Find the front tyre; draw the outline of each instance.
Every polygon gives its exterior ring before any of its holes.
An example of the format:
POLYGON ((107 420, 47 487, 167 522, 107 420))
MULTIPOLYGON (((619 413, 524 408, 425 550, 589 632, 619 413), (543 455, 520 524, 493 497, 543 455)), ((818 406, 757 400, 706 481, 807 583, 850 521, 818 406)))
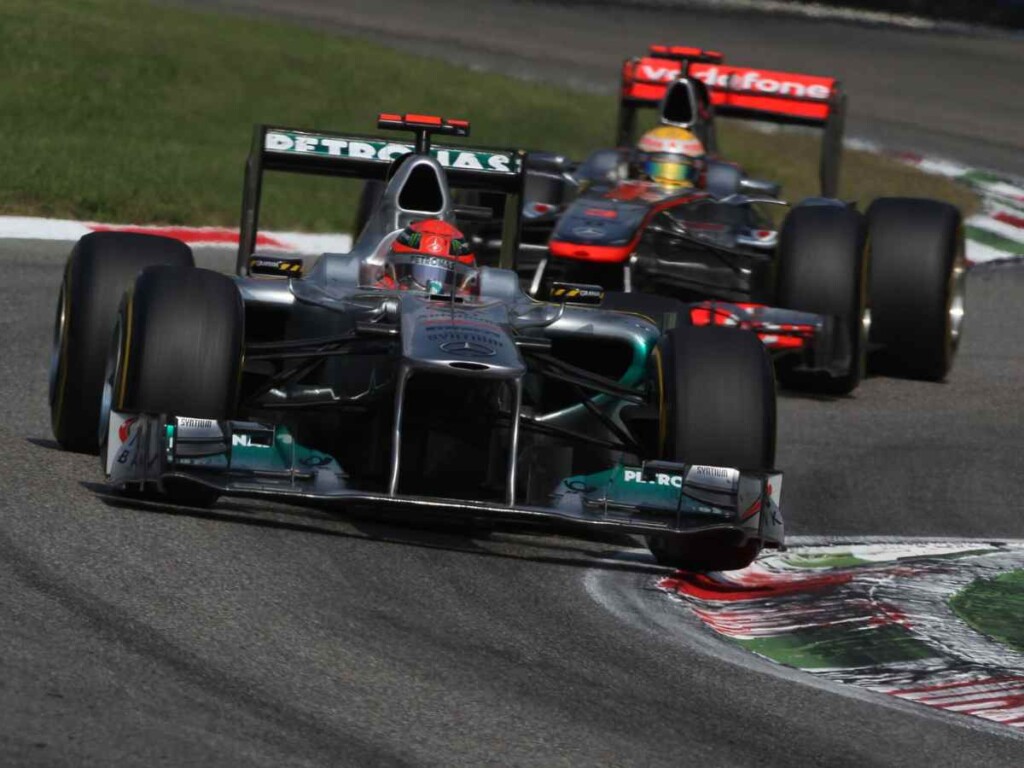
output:
MULTIPOLYGON (((155 267, 144 271, 135 282, 134 290, 123 303, 108 367, 110 396, 103 399, 116 411, 221 420, 232 419, 236 414, 244 338, 244 310, 241 296, 232 279, 210 270, 155 267)), ((216 492, 193 484, 167 483, 168 496, 176 502, 209 505, 217 498, 216 492)))
POLYGON ((77 242, 68 259, 58 299, 50 370, 49 401, 53 434, 62 449, 96 454, 98 448, 99 416, 105 364, 115 319, 123 294, 131 287, 140 271, 154 265, 170 265, 188 269, 194 265, 191 249, 179 240, 135 233, 103 232, 86 235, 77 242))
MULTIPOLYGON (((775 467, 776 416, 775 385, 770 356, 756 335, 743 330, 717 327, 678 327, 662 337, 653 360, 661 410, 660 457, 673 462, 731 467, 762 472, 775 467)), ((734 570, 748 566, 760 551, 760 541, 738 539, 734 534, 718 534, 679 539, 654 535, 648 538, 648 546, 658 563, 691 571, 734 570)))

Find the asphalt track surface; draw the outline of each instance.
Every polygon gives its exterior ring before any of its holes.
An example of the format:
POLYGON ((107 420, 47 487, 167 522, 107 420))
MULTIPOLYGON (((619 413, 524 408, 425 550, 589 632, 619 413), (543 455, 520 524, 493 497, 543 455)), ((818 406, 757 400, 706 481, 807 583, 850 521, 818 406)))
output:
MULTIPOLYGON (((208 513, 161 505, 126 504, 104 494, 96 458, 60 452, 51 441, 45 396, 52 313, 68 244, 8 241, 1 248, 0 320, 5 337, 0 394, 7 413, 0 430, 3 461, 0 530, 0 760, 6 764, 260 765, 481 764, 586 765, 1020 765, 1021 738, 870 695, 839 693, 722 647, 650 586, 659 571, 620 543, 501 532, 483 538, 364 520, 337 520, 275 505, 225 502, 208 513)), ((946 385, 871 379, 851 399, 782 398, 779 464, 788 472, 784 493, 792 534, 896 534, 1024 538, 1019 486, 1024 467, 1019 383, 1024 375, 1024 270, 986 267, 970 277, 971 320, 956 369, 946 385)), ((226 268, 231 257, 221 254, 202 263, 226 268)))
MULTIPOLYGON (((59 452, 52 442, 45 396, 53 309, 68 244, 9 241, 0 244, 1 401, 6 409, 0 428, 0 749, 2 764, 141 765, 747 765, 1020 765, 1024 741, 1005 730, 858 692, 832 689, 723 646, 650 586, 659 570, 620 542, 496 532, 486 538, 358 519, 340 520, 268 504, 223 503, 211 511, 124 503, 103 493, 96 458, 59 452)), ((780 466, 787 472, 784 495, 790 534, 917 535, 1024 538, 1019 478, 1023 476, 1021 384, 1024 371, 1024 269, 986 266, 969 278, 969 318, 957 367, 944 385, 871 378, 850 399, 826 400, 787 396, 780 399, 780 466)), ((230 256, 201 253, 202 264, 226 267, 230 256)))

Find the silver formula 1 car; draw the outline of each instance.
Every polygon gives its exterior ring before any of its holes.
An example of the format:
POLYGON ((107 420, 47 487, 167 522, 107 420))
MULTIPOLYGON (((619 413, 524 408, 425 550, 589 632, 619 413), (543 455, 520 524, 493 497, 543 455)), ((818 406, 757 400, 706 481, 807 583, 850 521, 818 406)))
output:
POLYGON ((451 223, 466 215, 452 203, 452 186, 503 194, 507 226, 502 259, 512 259, 517 243, 526 153, 430 143, 434 134, 465 137, 468 123, 425 116, 382 115, 378 127, 414 131, 416 142, 258 126, 247 169, 237 276, 195 268, 189 248, 177 241, 135 234, 94 233, 80 240, 69 258, 58 304, 50 392, 54 433, 63 448, 99 452, 105 474, 114 487, 161 494, 175 502, 209 504, 222 495, 264 497, 341 509, 382 507, 429 514, 561 523, 560 528, 609 529, 644 536, 659 562, 697 570, 742 568, 764 547, 782 544, 781 475, 775 471, 775 394, 771 362, 756 336, 731 328, 698 328, 667 311, 655 319, 629 312, 629 298, 595 296, 584 286, 564 285, 559 302, 540 302, 523 293, 515 270, 452 264, 428 291, 381 281, 396 233, 422 218, 451 223), (323 254, 304 274, 302 261, 255 253, 262 174, 266 171, 317 172, 386 182, 350 254, 323 254))

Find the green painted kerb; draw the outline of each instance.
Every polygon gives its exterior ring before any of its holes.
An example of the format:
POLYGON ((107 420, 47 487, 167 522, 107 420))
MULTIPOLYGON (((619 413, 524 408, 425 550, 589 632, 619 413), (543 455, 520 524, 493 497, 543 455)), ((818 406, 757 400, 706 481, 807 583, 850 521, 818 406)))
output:
POLYGON ((742 639, 737 642, 746 649, 785 665, 801 669, 843 668, 847 669, 879 666, 887 664, 910 662, 933 658, 934 652, 901 627, 894 625, 877 626, 863 625, 856 628, 841 624, 836 626, 815 627, 769 637, 742 639))
POLYGON ((1024 569, 1001 575, 994 579, 982 579, 974 582, 951 598, 950 605, 957 615, 976 630, 1019 651, 1024 653, 1024 569))

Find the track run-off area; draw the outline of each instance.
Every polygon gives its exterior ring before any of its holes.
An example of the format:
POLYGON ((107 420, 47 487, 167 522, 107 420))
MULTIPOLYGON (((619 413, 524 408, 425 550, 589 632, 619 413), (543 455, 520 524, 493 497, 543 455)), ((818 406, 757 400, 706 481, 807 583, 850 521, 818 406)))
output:
MULTIPOLYGON (((968 633, 952 638, 932 625, 950 582, 942 566, 954 560, 978 571, 1017 555, 1024 531, 1019 478, 1023 476, 1024 269, 1013 264, 977 265, 968 276, 968 314, 957 364, 943 385, 871 377, 847 399, 780 396, 779 466, 785 473, 783 510, 798 547, 744 572, 687 585, 623 539, 582 540, 509 529, 480 535, 358 517, 339 518, 272 504, 226 501, 207 511, 126 502, 105 492, 96 458, 60 452, 51 439, 46 395, 54 305, 70 241, 0 240, 0 322, 3 328, 0 494, 0 762, 13 765, 589 765, 1020 765, 1024 741, 1007 718, 966 717, 982 703, 1014 695, 1015 656, 979 657, 999 650, 968 633), (809 593, 751 594, 780 575, 789 582, 819 579, 811 604, 832 606, 867 632, 898 633, 908 658, 854 656, 833 615, 800 618, 804 630, 824 632, 836 654, 807 659, 821 639, 779 640, 787 615, 809 593), (943 678, 923 686, 911 675, 938 658, 943 678), (754 601, 737 617, 738 600, 720 599, 730 582, 754 601), (948 660, 979 655, 976 680, 948 660), (824 552, 821 537, 845 537, 824 552)), ((857 107, 868 97, 853 92, 870 75, 864 46, 836 43, 843 27, 788 20, 739 25, 734 17, 697 19, 652 13, 630 18, 595 6, 583 10, 487 0, 456 25, 456 3, 413 4, 394 3, 410 48, 450 47, 452 33, 463 28, 458 56, 544 74, 559 66, 583 80, 653 39, 656 24, 691 22, 684 42, 750 50, 750 61, 799 68, 800 56, 825 57, 832 39, 857 107)), ((900 117, 887 90, 862 114, 892 116, 861 122, 872 141, 921 135, 921 152, 946 154, 976 166, 1008 170, 1020 137, 1008 128, 1021 104, 968 84, 969 73, 923 95, 912 117, 900 117), (962 108, 991 111, 989 151, 962 108)), ((924 83, 940 42, 922 33, 853 27, 847 35, 877 41, 875 72, 891 67, 924 83)), ((380 38, 388 22, 386 7, 298 0, 287 13, 380 38)), ((947 36, 973 73, 1020 48, 947 36)), ((199 265, 229 270, 230 251, 199 249, 199 265)), ((238 0, 231 4, 273 12, 275 3, 238 0)), ((967 626, 950 614, 946 628, 967 626)))

